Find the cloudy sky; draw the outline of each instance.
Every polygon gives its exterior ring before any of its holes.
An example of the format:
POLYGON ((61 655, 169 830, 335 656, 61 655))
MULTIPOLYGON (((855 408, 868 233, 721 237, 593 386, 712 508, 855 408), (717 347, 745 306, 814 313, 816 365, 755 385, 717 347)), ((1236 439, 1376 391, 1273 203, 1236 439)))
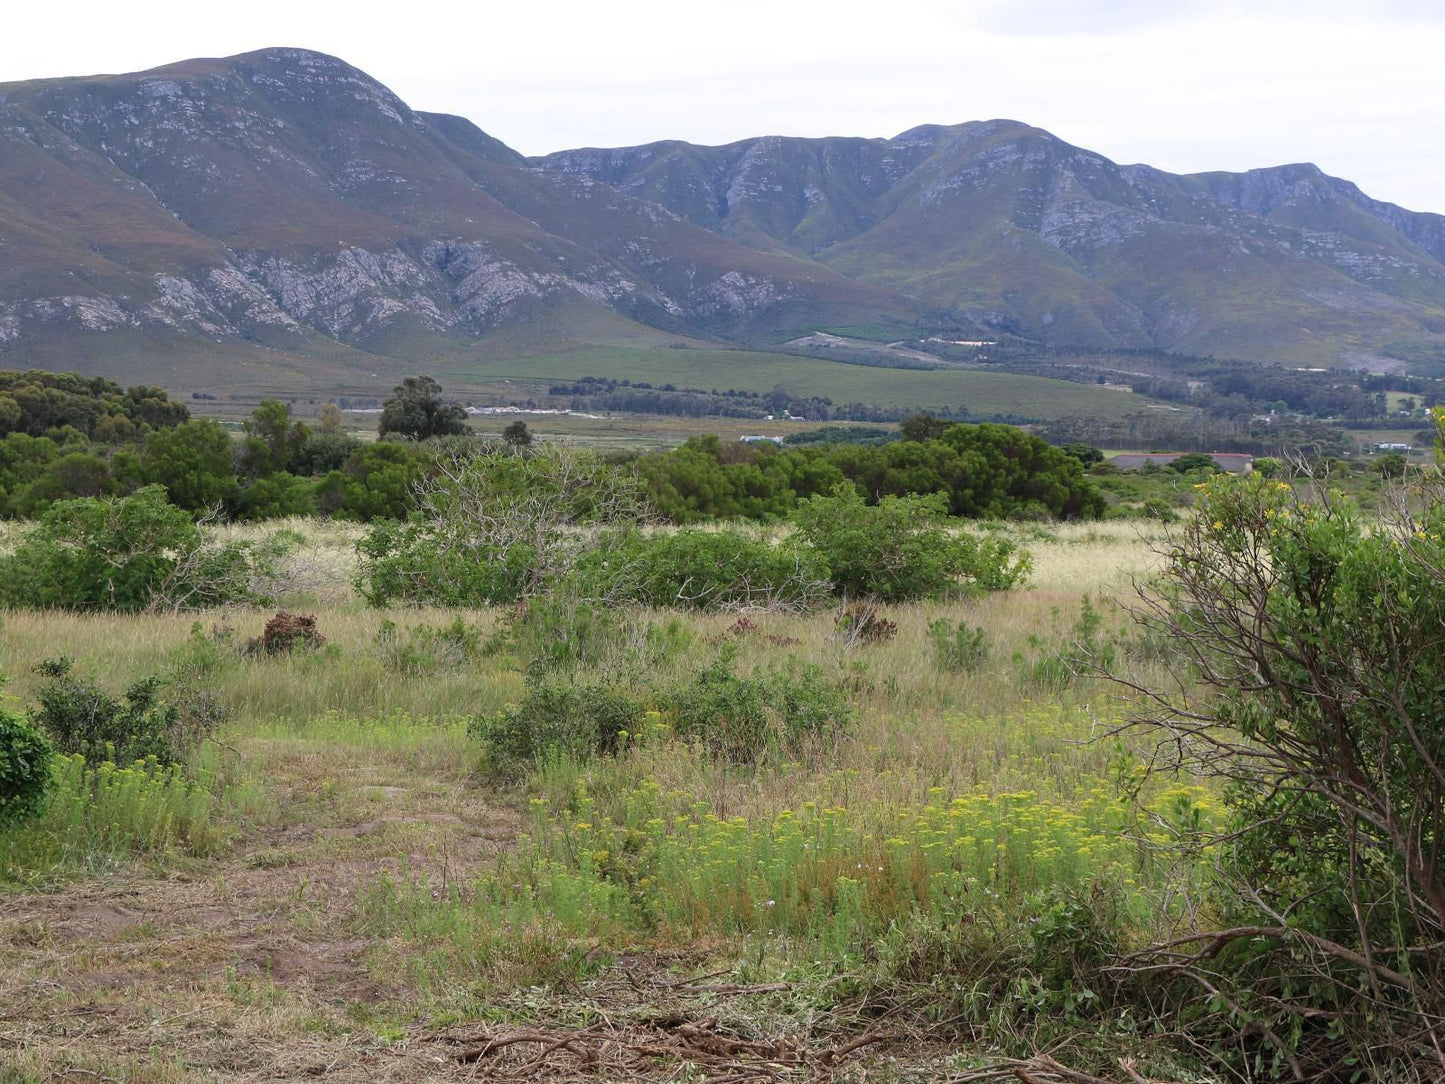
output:
POLYGON ((235 6, 159 0, 142 5, 64 1, 8 12, 0 50, 0 80, 143 69, 186 57, 227 55, 272 45, 304 46, 341 56, 387 84, 414 107, 462 114, 524 153, 678 138, 713 144, 760 134, 888 136, 915 125, 1005 117, 1026 121, 1121 162, 1141 161, 1180 172, 1309 161, 1358 183, 1368 194, 1415 209, 1445 213, 1445 0, 872 0, 733 0, 705 5, 679 0, 515 0, 458 4, 253 0, 235 6))

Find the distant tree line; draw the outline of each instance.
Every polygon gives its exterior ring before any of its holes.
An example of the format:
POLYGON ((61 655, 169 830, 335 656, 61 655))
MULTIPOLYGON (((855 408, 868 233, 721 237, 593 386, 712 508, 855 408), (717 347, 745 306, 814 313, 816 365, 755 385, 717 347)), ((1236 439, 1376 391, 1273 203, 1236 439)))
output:
MULTIPOLYGON (((529 400, 511 405, 560 407, 583 412, 617 411, 688 417, 778 418, 784 415, 811 421, 897 422, 918 411, 919 407, 887 407, 864 403, 837 404, 827 396, 800 396, 780 386, 768 392, 733 389, 705 389, 584 375, 577 382, 552 384, 544 401, 529 400)), ((975 417, 965 408, 933 407, 933 411, 952 420, 990 421, 1008 424, 1025 424, 1038 420, 1026 415, 1001 414, 975 417)))
MULTIPOLYGON (((0 516, 34 518, 65 499, 119 497, 161 485, 170 504, 197 516, 209 513, 252 520, 316 514, 366 521, 406 518, 414 508, 418 485, 462 451, 475 451, 478 439, 467 432, 465 413, 431 378, 408 378, 383 402, 377 441, 364 442, 343 430, 341 411, 325 404, 312 427, 296 419, 283 401, 263 400, 244 423, 239 439, 212 418, 195 418, 158 388, 123 389, 106 380, 62 375, 1 373, 0 516)), ((671 451, 612 458, 607 469, 637 476, 658 513, 678 523, 717 518, 784 519, 801 502, 848 485, 870 506, 888 497, 937 494, 948 514, 966 517, 1081 517, 1101 514, 1105 500, 1082 472, 1080 461, 1017 428, 996 424, 959 424, 929 415, 914 415, 895 430, 878 428, 837 441, 789 444, 723 442, 716 437, 698 437, 671 451)), ((524 422, 512 422, 495 448, 514 455, 530 455, 534 437, 524 422)))
POLYGON ((1100 358, 1072 359, 1062 350, 1041 354, 992 359, 989 369, 1087 383, 1127 384, 1139 395, 1189 406, 1215 419, 1244 419, 1269 412, 1299 414, 1318 419, 1334 419, 1356 425, 1396 423, 1401 415, 1390 407, 1387 392, 1405 393, 1415 400, 1409 412, 1424 421, 1426 409, 1445 401, 1445 379, 1404 373, 1374 374, 1352 369, 1291 367, 1246 361, 1139 351, 1113 351, 1109 356, 1121 356, 1136 363, 1138 368, 1115 366, 1100 358))
POLYGON ((443 401, 435 381, 408 379, 388 400, 380 423, 394 438, 366 444, 343 431, 341 413, 332 403, 323 407, 314 429, 292 418, 289 405, 264 399, 245 423, 240 441, 212 418, 191 418, 187 407, 153 386, 124 389, 104 378, 30 371, 0 373, 0 517, 36 517, 64 499, 126 496, 148 486, 163 486, 169 504, 197 515, 216 510, 229 517, 258 519, 297 514, 330 514, 365 520, 406 515, 414 484, 435 452, 425 438, 444 439, 466 429, 461 408, 443 401))
POLYGON ((1085 475, 1080 460, 1017 428, 995 424, 953 424, 921 414, 904 423, 902 439, 880 444, 843 443, 778 447, 770 443, 725 443, 715 436, 694 437, 679 448, 640 457, 635 464, 658 511, 675 522, 725 518, 773 519, 788 516, 800 500, 833 492, 840 483, 849 483, 870 504, 891 496, 940 494, 950 515, 972 518, 1087 518, 1102 515, 1106 499, 1085 475))

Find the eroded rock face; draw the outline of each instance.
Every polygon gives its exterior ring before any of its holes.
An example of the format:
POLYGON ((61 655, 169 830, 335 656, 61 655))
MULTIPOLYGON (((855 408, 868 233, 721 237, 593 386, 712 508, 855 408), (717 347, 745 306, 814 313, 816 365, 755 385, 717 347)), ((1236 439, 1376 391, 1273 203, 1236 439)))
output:
POLYGON ((156 273, 150 295, 42 297, 0 304, 0 342, 12 342, 48 327, 65 326, 88 331, 161 326, 218 340, 230 337, 254 338, 258 331, 297 335, 306 326, 343 342, 361 342, 400 319, 438 331, 478 335, 506 324, 526 301, 544 302, 568 293, 630 315, 651 304, 674 317, 747 317, 792 295, 788 287, 766 277, 729 272, 699 284, 681 303, 599 258, 572 274, 523 269, 485 243, 450 241, 425 243, 416 257, 396 247, 379 252, 357 247, 306 257, 238 252, 238 266, 214 268, 193 275, 156 273))

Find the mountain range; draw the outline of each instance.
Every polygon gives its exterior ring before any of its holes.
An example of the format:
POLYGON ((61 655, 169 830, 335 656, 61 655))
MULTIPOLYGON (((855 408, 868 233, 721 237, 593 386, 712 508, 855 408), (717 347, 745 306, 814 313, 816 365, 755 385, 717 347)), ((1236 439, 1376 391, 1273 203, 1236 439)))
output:
POLYGON ((475 360, 596 346, 781 348, 809 333, 872 326, 886 338, 924 342, 931 335, 998 336, 1084 350, 1145 349, 1316 365, 1401 366, 1401 358, 1445 353, 1445 217, 1384 204, 1309 165, 1179 176, 1141 165, 1119 165, 1018 121, 916 127, 892 139, 763 137, 715 148, 671 141, 630 148, 570 150, 528 160, 462 117, 415 111, 366 73, 325 54, 281 47, 224 59, 191 60, 142 73, 0 84, 0 367, 40 365, 172 381, 199 357, 233 369, 240 379, 327 382, 438 366, 460 372, 475 360))

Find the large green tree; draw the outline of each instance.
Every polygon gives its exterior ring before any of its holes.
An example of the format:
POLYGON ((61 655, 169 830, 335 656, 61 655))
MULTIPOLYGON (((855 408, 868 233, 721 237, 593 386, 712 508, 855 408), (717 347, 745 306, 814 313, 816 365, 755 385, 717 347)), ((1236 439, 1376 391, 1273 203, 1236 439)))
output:
POLYGON ((220 506, 227 509, 235 505, 240 489, 233 473, 233 442, 228 433, 213 419, 199 418, 173 428, 154 431, 147 436, 141 454, 141 471, 145 483, 164 486, 172 503, 193 512, 200 512, 220 506))
POLYGON ((461 406, 444 400, 441 387, 432 377, 407 377, 384 402, 378 428, 381 434, 395 433, 416 439, 460 434, 466 431, 466 412, 461 406))
POLYGON ((243 425, 247 438, 242 467, 249 477, 259 479, 277 472, 290 470, 308 440, 309 432, 304 423, 292 420, 289 407, 276 399, 264 399, 243 425))

